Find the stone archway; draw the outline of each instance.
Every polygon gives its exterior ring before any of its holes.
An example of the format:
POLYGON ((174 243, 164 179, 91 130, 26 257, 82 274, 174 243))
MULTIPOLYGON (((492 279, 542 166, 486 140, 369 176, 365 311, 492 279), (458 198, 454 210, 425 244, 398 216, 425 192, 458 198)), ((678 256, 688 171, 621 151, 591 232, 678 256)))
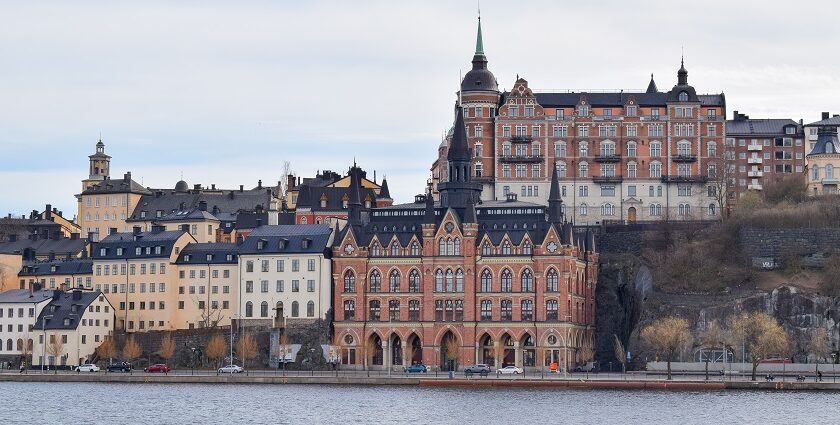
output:
POLYGON ((491 336, 487 333, 482 335, 479 341, 481 352, 479 359, 481 363, 485 363, 494 368, 496 364, 495 359, 495 348, 493 340, 491 336))
POLYGON ((508 334, 506 333, 502 335, 499 341, 502 349, 500 363, 499 367, 504 367, 510 365, 516 365, 516 349, 513 338, 508 334))
POLYGON ((389 346, 391 354, 391 361, 390 365, 403 365, 403 355, 402 340, 398 334, 394 333, 391 337, 389 346))
POLYGON ((367 360, 369 365, 374 366, 382 366, 384 358, 383 354, 382 339, 378 334, 374 333, 369 337, 367 345, 365 348, 367 360))
POLYGON ((409 360, 410 364, 419 364, 423 363, 423 355, 422 340, 416 334, 412 333, 409 337, 407 342, 408 342, 410 349, 410 358, 409 360))
POLYGON ((632 224, 636 222, 637 216, 637 212, 635 207, 629 207, 628 210, 628 222, 632 224))
POLYGON ((535 343, 533 338, 530 334, 526 332, 523 336, 520 341, 520 348, 522 351, 522 367, 532 367, 536 366, 536 348, 535 343))
POLYGON ((451 331, 447 331, 440 340, 440 369, 446 371, 454 371, 458 369, 458 362, 460 355, 460 345, 456 336, 451 331))

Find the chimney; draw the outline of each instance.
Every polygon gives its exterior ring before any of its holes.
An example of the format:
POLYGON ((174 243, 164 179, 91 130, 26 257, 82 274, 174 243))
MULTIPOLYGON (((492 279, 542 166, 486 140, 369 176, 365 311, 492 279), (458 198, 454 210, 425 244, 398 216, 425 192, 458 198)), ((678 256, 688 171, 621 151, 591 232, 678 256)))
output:
POLYGON ((159 225, 153 225, 151 228, 151 232, 154 233, 160 233, 164 231, 165 231, 165 226, 159 225))
POLYGON ((66 292, 68 289, 67 284, 66 282, 62 282, 59 286, 59 288, 62 292, 66 292))
POLYGON ((239 191, 242 192, 244 191, 244 185, 240 185, 239 187, 239 191))
POLYGON ((258 189, 262 189, 262 181, 260 178, 258 181, 258 185, 257 187, 258 189))
POLYGON ((211 188, 212 190, 216 190, 216 186, 215 184, 211 184, 211 188))
POLYGON ((32 282, 30 282, 29 286, 28 284, 29 294, 29 298, 33 298, 34 296, 34 283, 32 282))
POLYGON ((738 120, 739 118, 739 112, 738 110, 734 110, 733 113, 733 118, 734 120, 738 120))
POLYGON ((201 185, 199 184, 194 184, 194 190, 198 191, 201 190, 201 185))
POLYGON ((207 203, 205 200, 201 200, 198 204, 198 209, 201 211, 207 211, 207 203))
POLYGON ((53 212, 52 207, 50 204, 46 204, 46 207, 44 217, 45 220, 49 220, 52 221, 52 214, 53 212))
POLYGON ((128 172, 124 174, 124 182, 126 183, 130 183, 131 179, 131 172, 128 172))
MULTIPOLYGON (((59 299, 60 296, 62 292, 61 289, 55 289, 57 290, 53 290, 52 298, 55 300, 59 299)), ((62 286, 64 285, 62 282, 62 286)))
POLYGON ((78 289, 72 291, 72 299, 77 301, 81 300, 82 296, 82 291, 78 289))
POLYGON ((213 214, 215 215, 220 213, 220 210, 218 206, 216 205, 214 205, 212 211, 213 214))
POLYGON ((262 224, 263 220, 261 218, 257 218, 256 221, 256 227, 258 227, 262 226, 262 224))
POLYGON ((159 190, 155 192, 155 197, 158 198, 162 196, 163 192, 159 190))
POLYGON ((135 236, 139 235, 142 231, 142 227, 140 226, 133 226, 132 230, 132 234, 135 236))
POLYGON ((829 119, 831 113, 823 111, 825 112, 822 112, 822 120, 829 119))
POLYGON ((295 176, 291 174, 290 174, 288 175, 287 176, 287 190, 293 190, 295 187, 295 176))
POLYGON ((50 253, 49 251, 48 260, 50 261, 54 261, 55 259, 55 252, 51 251, 50 253))

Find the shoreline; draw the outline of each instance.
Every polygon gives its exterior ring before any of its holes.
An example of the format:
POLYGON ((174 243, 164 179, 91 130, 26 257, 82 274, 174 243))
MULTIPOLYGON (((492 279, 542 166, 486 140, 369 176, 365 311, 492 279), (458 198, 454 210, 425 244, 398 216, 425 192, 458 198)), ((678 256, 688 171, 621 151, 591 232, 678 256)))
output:
POLYGON ((0 374, 0 382, 57 382, 80 383, 146 383, 169 384, 219 384, 330 385, 395 386, 409 386, 439 388, 521 388, 544 389, 599 390, 686 391, 756 390, 763 391, 840 391, 840 383, 826 382, 708 381, 698 380, 665 380, 637 379, 625 380, 603 379, 545 379, 523 378, 506 379, 490 378, 463 378, 399 376, 391 377, 339 376, 321 376, 231 375, 137 374, 42 374, 38 373, 16 374, 0 374))

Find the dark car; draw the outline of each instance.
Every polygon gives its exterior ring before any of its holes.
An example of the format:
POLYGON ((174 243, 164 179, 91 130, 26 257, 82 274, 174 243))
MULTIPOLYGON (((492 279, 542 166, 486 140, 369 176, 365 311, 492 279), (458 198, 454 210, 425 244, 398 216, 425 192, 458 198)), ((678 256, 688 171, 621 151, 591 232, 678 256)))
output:
POLYGON ((107 371, 110 372, 130 372, 132 369, 131 364, 126 362, 119 362, 111 364, 107 367, 107 371))
POLYGON ((404 368, 404 372, 407 373, 425 373, 427 372, 427 368, 425 365, 421 364, 415 364, 404 368))
POLYGON ((163 373, 167 373, 171 370, 169 366, 165 364, 154 364, 145 368, 144 371, 148 373, 156 373, 154 372, 163 373))
POLYGON ((491 368, 486 364, 477 364, 465 367, 464 372, 466 376, 470 376, 474 374, 479 374, 482 376, 487 376, 491 372, 491 368))

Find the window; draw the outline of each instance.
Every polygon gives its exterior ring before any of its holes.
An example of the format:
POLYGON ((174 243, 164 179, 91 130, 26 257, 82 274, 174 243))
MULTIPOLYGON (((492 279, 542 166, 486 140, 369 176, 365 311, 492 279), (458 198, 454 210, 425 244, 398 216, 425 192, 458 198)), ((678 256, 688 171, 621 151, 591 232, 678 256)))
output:
POLYGON ((481 143, 476 143, 474 149, 475 157, 481 157, 483 154, 483 147, 481 143))
POLYGON ((551 268, 547 273, 546 278, 546 292, 558 292, 558 275, 555 269, 551 268))
POLYGON ((421 280, 419 272, 413 268, 409 274, 409 292, 420 292, 421 284, 421 280))
POLYGON ((631 178, 635 178, 637 175, 637 165, 636 163, 631 161, 632 162, 628 162, 627 169, 627 176, 631 178))
POLYGON ((512 292, 512 274, 509 269, 505 269, 502 273, 501 278, 501 292, 512 292))
POLYGON ((412 321, 416 321, 420 320, 420 300, 409 300, 408 305, 408 320, 412 321))
POLYGON ((369 321, 380 321, 380 314, 381 304, 379 300, 373 300, 369 302, 369 321))
POLYGON ((512 321, 512 300, 503 300, 500 302, 501 308, 501 321, 512 321))
POLYGON ((579 196, 582 197, 587 197, 588 195, 588 186, 582 185, 578 187, 579 196))
POLYGON ((492 320, 492 301, 488 300, 482 300, 480 304, 480 316, 481 320, 485 320, 489 321, 492 320))
POLYGON ((443 273, 439 268, 436 272, 435 277, 435 291, 438 292, 443 292, 443 273))
POLYGON ((299 317, 300 313, 299 312, 299 304, 297 301, 293 301, 292 304, 292 311, 291 316, 297 318, 295 317, 299 317))
POLYGON ((603 197, 607 196, 611 197, 615 196, 615 186, 611 185, 604 185, 602 186, 601 187, 601 196, 603 197))
POLYGON ((291 283, 291 291, 294 292, 299 292, 299 280, 292 280, 291 283))
POLYGON ((546 300, 546 320, 558 320, 558 302, 555 300, 546 300))
POLYGON ((245 290, 246 293, 253 293, 253 281, 246 281, 245 290))
POLYGON ((521 292, 534 292, 533 281, 534 283, 532 272, 528 269, 524 269, 521 275, 521 292))
POLYGON ((518 106, 510 106, 508 109, 508 115, 511 117, 518 117, 519 115, 519 110, 518 106))
POLYGON ((307 304, 307 311, 306 315, 311 318, 315 316, 315 305, 313 301, 308 301, 307 304))
POLYGON ((650 156, 653 157, 661 157, 661 144, 658 142, 651 142, 650 147, 650 156))
POLYGON ((370 277, 369 288, 369 292, 381 292, 381 273, 377 270, 371 271, 370 277))
POLYGON ((265 301, 264 300, 261 304, 260 309, 260 317, 265 318, 269 317, 268 316, 268 303, 265 301))
POLYGON ((689 216, 690 214, 690 205, 685 203, 681 203, 678 207, 678 215, 681 216, 689 216))
POLYGON ((653 178, 660 178, 662 173, 662 167, 661 163, 657 161, 654 161, 650 163, 650 177, 653 178))
POLYGON ((247 262, 246 260, 246 272, 253 272, 254 270, 254 264, 252 260, 248 260, 247 262))
POLYGON ((533 300, 521 300, 521 321, 530 321, 534 319, 533 312, 533 300))
POLYGON ((601 214, 604 216, 611 216, 615 215, 615 206, 610 203, 606 203, 601 206, 601 214))
POLYGON ((579 207, 579 212, 581 216, 586 216, 588 213, 588 207, 586 203, 582 203, 579 207))
MULTIPOLYGON (((680 102, 687 102, 688 100, 688 96, 687 92, 683 91, 679 93, 678 97, 680 102)), ((680 109, 679 107, 678 110, 680 109)))
POLYGON ((716 208, 715 204, 711 203, 708 206, 708 215, 711 216, 715 216, 716 214, 716 208))
MULTIPOLYGON (((261 292, 264 293, 268 293, 269 285, 267 280, 261 280, 261 292)), ((200 287, 200 289, 203 289, 203 287, 200 287)))
POLYGON ((348 270, 344 275, 344 293, 352 293, 356 292, 355 285, 355 274, 351 271, 348 270))
POLYGON ((505 255, 511 255, 511 243, 507 240, 505 240, 502 245, 502 254, 505 255))
POLYGON ((530 105, 526 105, 524 109, 524 116, 527 117, 533 117, 534 115, 534 106, 530 105))
POLYGON ((292 272, 299 272, 300 266, 300 260, 294 259, 292 261, 292 272))
POLYGON ((395 269, 390 272, 389 279, 389 292, 400 292, 400 274, 398 270, 395 269))
POLYGON ((463 292, 464 288, 463 286, 464 284, 464 277, 463 273, 461 269, 457 269, 455 275, 455 291, 458 292, 463 292))
POLYGON ((581 162, 579 165, 579 177, 588 177, 588 164, 585 162, 581 162))
MULTIPOLYGON (((245 316, 248 317, 253 317, 253 303, 249 301, 246 303, 245 316)), ((179 308, 181 307, 181 303, 183 303, 184 302, 179 302, 179 308)))
POLYGON ((395 257, 400 255, 400 247, 398 243, 395 242, 391 244, 390 255, 393 257, 395 257))
POLYGON ((351 300, 345 300, 344 303, 344 320, 353 320, 355 317, 355 301, 351 300))

